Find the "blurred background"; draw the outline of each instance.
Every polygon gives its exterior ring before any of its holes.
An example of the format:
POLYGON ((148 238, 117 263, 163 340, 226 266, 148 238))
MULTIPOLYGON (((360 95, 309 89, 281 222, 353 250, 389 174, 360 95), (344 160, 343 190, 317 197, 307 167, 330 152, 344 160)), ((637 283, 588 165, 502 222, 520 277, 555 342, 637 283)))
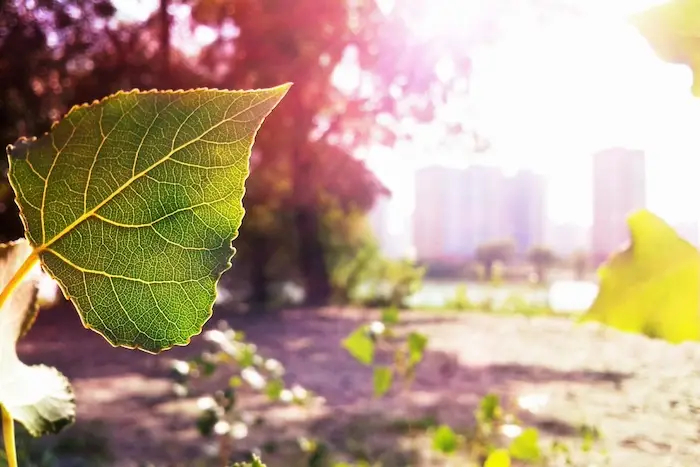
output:
MULTIPOLYGON (((338 305, 432 309, 517 311, 528 316, 584 312, 597 294, 596 267, 629 242, 627 215, 645 207, 663 219, 691 244, 699 244, 700 186, 695 182, 700 140, 697 136, 700 102, 690 94, 691 70, 662 62, 627 18, 659 1, 651 0, 208 0, 5 0, 0 9, 0 140, 9 145, 22 136, 40 135, 73 106, 125 89, 258 88, 293 82, 291 91, 262 127, 253 151, 244 201, 246 215, 237 240, 233 269, 222 278, 218 307, 228 311, 257 313, 303 306, 314 309, 338 305)), ((22 237, 22 227, 6 176, 7 162, 2 157, 0 187, 0 241, 22 237)))
MULTIPOLYGON (((645 206, 666 220, 685 238, 697 245, 699 209, 686 199, 700 196, 691 178, 699 145, 691 124, 700 114, 700 107, 686 91, 692 76, 686 68, 662 63, 626 18, 654 1, 615 2, 562 0, 436 1, 412 0, 300 1, 148 0, 82 1, 5 1, 0 21, 0 136, 8 145, 21 136, 40 135, 73 105, 88 102, 122 89, 253 88, 294 81, 294 89, 264 127, 251 160, 251 174, 245 198, 246 220, 236 241, 235 298, 260 305, 301 296, 306 303, 317 306, 352 293, 348 269, 360 250, 374 247, 377 255, 427 266, 427 279, 476 279, 479 264, 508 260, 510 276, 524 278, 531 272, 533 260, 575 270, 585 257, 587 266, 574 277, 580 280, 627 239, 626 214, 645 206)), ((0 235, 4 240, 21 237, 21 225, 5 178, 0 189, 0 235)), ((417 300, 438 304, 441 294, 430 282, 417 300)))

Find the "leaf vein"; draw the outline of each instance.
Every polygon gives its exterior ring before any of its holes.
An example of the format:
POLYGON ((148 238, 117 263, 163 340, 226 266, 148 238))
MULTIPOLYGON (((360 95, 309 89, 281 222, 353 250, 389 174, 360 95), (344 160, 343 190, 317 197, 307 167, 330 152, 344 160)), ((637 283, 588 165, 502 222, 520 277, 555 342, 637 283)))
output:
POLYGON ((69 266, 82 273, 99 275, 104 277, 120 279, 147 284, 181 284, 198 282, 204 279, 204 277, 195 279, 189 279, 181 281, 171 280, 148 281, 140 278, 114 274, 111 274, 106 272, 82 267, 77 265, 67 258, 56 251, 48 248, 43 252, 52 254, 69 266))

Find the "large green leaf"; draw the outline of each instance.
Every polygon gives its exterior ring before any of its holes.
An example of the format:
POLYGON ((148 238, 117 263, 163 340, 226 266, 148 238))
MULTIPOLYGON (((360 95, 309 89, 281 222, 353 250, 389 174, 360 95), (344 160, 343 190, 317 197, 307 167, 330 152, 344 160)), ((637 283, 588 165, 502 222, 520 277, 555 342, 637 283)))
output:
POLYGON ((8 149, 10 161, 9 176, 29 239, 45 269, 57 280, 64 294, 73 301, 86 327, 96 330, 114 345, 139 348, 152 353, 189 342, 210 317, 218 279, 229 266, 234 251, 232 245, 244 213, 242 202, 250 152, 256 133, 265 118, 288 91, 289 85, 253 91, 224 91, 218 90, 121 92, 87 106, 75 107, 47 134, 37 139, 21 139, 8 149))
POLYGON ((700 255, 694 247, 683 239, 665 222, 650 212, 643 210, 630 216, 628 222, 631 235, 631 242, 628 248, 616 254, 599 269, 600 289, 595 301, 583 319, 598 321, 624 331, 634 332, 665 339, 675 343, 683 341, 700 339, 700 255))
MULTIPOLYGON (((15 348, 17 340, 30 326, 37 311, 37 282, 39 270, 38 264, 17 287, 0 310, 0 405, 4 406, 13 419, 23 424, 32 435, 37 436, 48 433, 54 433, 73 421, 75 417, 75 405, 73 393, 67 379, 55 369, 43 365, 27 366, 19 360, 15 348)), ((17 242, 0 246, 0 288, 6 285, 17 270, 32 253, 32 247, 23 239, 17 242)))
POLYGON ((632 22, 647 40, 660 58, 668 62, 688 65, 693 71, 694 79, 692 90, 694 95, 700 96, 700 0, 672 0, 672 1, 656 5, 640 14, 633 16, 632 22))

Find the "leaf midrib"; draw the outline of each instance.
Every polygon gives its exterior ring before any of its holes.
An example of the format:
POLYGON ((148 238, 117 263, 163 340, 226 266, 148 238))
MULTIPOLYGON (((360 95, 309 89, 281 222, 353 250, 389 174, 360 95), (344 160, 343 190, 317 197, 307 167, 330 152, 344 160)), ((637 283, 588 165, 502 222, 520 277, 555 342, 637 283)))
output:
MULTIPOLYGON (((158 166, 170 159, 173 155, 192 144, 200 140, 206 135, 215 129, 224 124, 233 120, 245 112, 250 110, 276 97, 277 96, 273 94, 250 106, 242 110, 212 126, 196 138, 190 140, 182 144, 176 148, 172 148, 166 155, 139 173, 133 176, 102 201, 89 211, 85 212, 51 239, 47 242, 42 240, 43 244, 35 248, 35 254, 43 253, 46 250, 53 244, 69 233, 84 221, 91 217, 101 208, 127 188, 138 179, 145 175, 158 166)), ((44 229, 43 220, 42 218, 42 229, 44 229)), ((173 142, 177 135, 177 133, 173 138, 173 142)))

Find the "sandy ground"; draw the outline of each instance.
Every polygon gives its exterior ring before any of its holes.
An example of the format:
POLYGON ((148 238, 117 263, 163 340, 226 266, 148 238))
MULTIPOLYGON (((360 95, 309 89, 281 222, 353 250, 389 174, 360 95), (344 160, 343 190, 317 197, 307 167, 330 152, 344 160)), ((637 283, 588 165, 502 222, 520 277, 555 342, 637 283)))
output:
MULTIPOLYGON (((491 390, 505 397, 545 393, 550 400, 540 412, 526 418, 546 435, 574 439, 581 423, 596 426, 603 432, 603 445, 609 452, 610 465, 624 467, 693 467, 700 457, 700 344, 671 345, 661 342, 556 318, 501 317, 475 314, 426 314, 414 312, 405 315, 403 330, 418 329, 430 337, 429 350, 410 391, 394 392, 380 401, 371 398, 371 372, 354 361, 339 346, 339 341, 368 316, 365 311, 317 310, 292 310, 269 316, 242 317, 219 310, 214 319, 225 319, 259 346, 264 355, 279 359, 287 368, 287 381, 305 386, 325 399, 325 406, 312 410, 268 410, 268 422, 290 432, 311 427, 326 434, 348 419, 377 412, 394 417, 416 417, 424 413, 435 414, 450 424, 462 425, 468 421, 479 398, 491 390)), ((134 467, 151 462, 152 467, 193 466, 192 459, 202 454, 203 447, 193 426, 194 399, 174 400, 167 369, 169 358, 181 358, 201 348, 201 339, 194 339, 191 347, 175 349, 159 356, 110 347, 100 336, 83 329, 71 307, 63 305, 43 312, 34 328, 20 346, 20 354, 27 363, 41 362, 59 367, 73 382, 77 394, 80 424, 98 420, 105 426, 116 456, 115 467, 134 467)), ((266 410, 255 400, 247 403, 253 409, 266 410)), ((416 462, 421 465, 446 465, 439 463, 416 462)))

